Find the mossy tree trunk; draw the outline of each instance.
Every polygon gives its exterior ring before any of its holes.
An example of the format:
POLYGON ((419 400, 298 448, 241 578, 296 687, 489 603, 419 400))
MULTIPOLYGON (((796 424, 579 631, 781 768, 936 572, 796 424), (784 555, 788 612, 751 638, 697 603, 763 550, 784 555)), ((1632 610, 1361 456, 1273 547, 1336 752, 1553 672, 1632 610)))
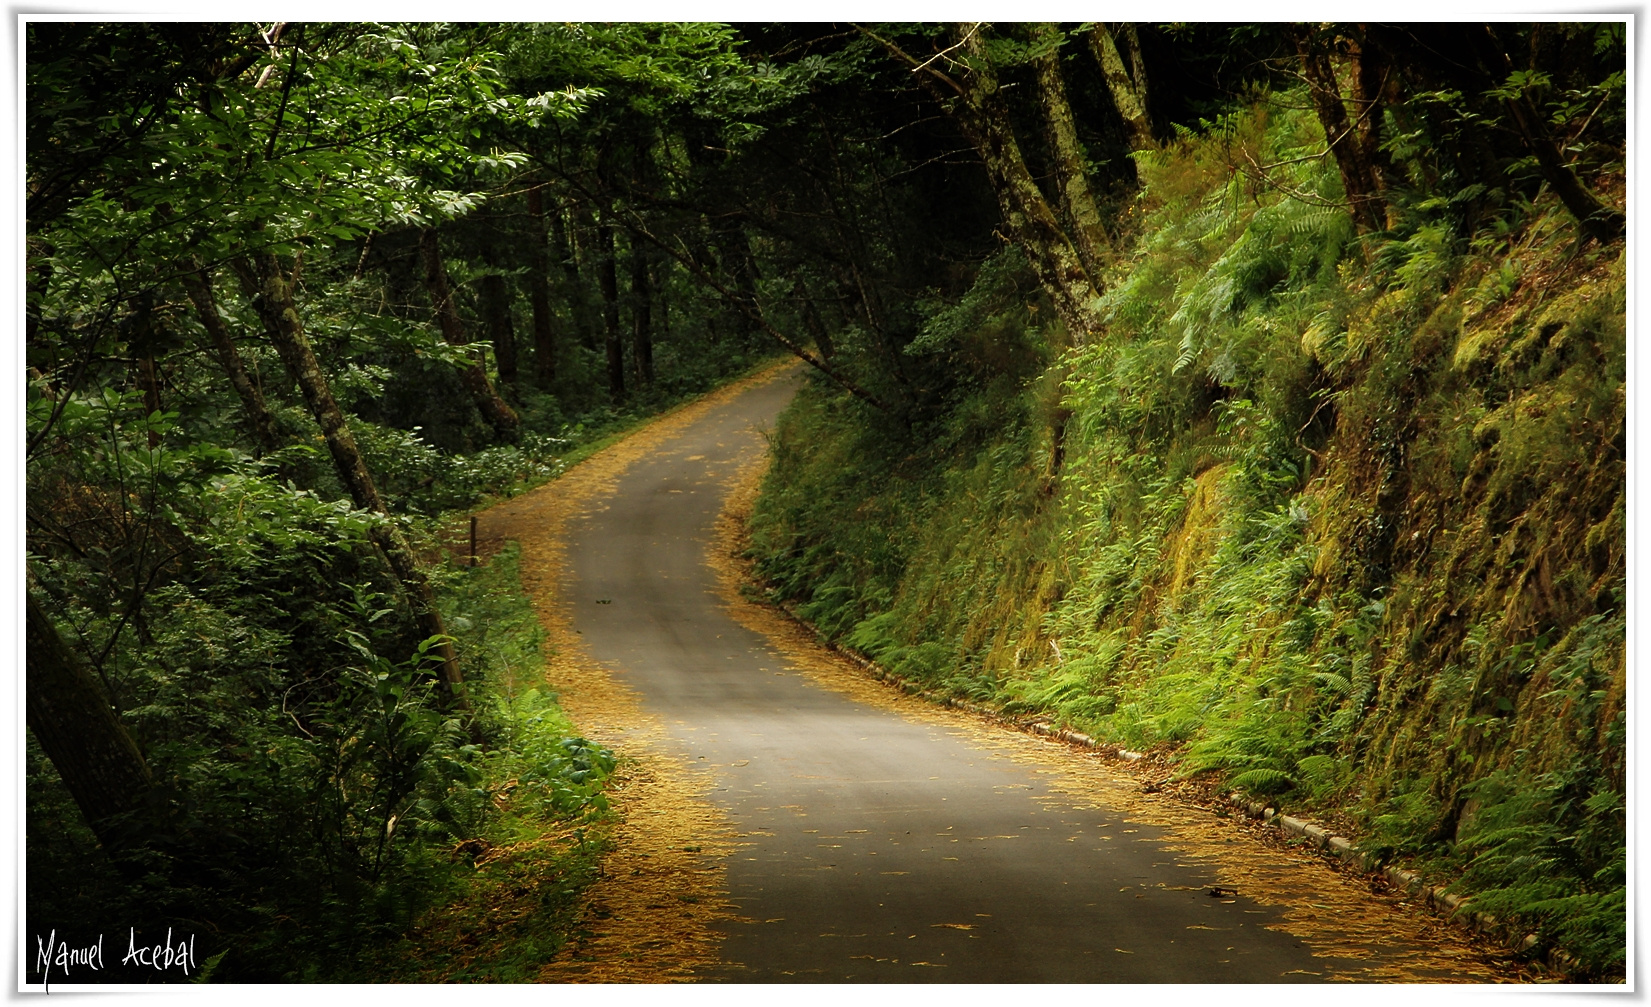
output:
POLYGON ((248 373, 233 339, 218 309, 209 272, 196 260, 181 276, 182 283, 200 322, 211 342, 213 356, 224 370, 242 405, 258 446, 265 455, 276 450, 279 443, 271 414, 261 390, 248 373))
MULTIPOLYGON (((258 292, 256 303, 268 334, 321 429, 336 471, 357 507, 388 517, 388 511, 305 333, 293 299, 291 281, 273 253, 262 252, 253 261, 258 292)), ((407 598, 424 637, 446 637, 445 626, 437 608, 431 584, 405 536, 393 521, 376 522, 370 533, 407 598)), ((463 677, 451 644, 444 640, 437 652, 442 662, 441 676, 456 704, 468 709, 463 693, 463 677)))
POLYGON ((26 592, 26 722, 102 845, 113 854, 136 845, 141 838, 132 817, 143 809, 153 789, 152 775, 139 748, 117 716, 97 677, 63 640, 31 589, 26 592))
POLYGON ((952 107, 967 110, 958 116, 959 125, 984 160, 1008 228, 1029 254, 1039 278, 1054 300, 1056 310, 1080 344, 1102 329, 1094 304, 1101 292, 1085 268, 1072 239, 1061 226, 1026 163, 1014 132, 1010 111, 1002 95, 996 69, 986 50, 983 23, 953 25, 953 37, 967 59, 968 72, 961 76, 960 96, 964 99, 952 107))
POLYGON ((985 166, 1008 235, 1025 251, 1041 283, 1076 343, 1083 344, 1101 333, 1102 323, 1095 306, 1101 292, 1026 163, 1013 128, 1011 113, 1001 91, 996 68, 985 49, 985 23, 952 23, 950 51, 961 54, 962 71, 955 78, 940 67, 954 65, 935 58, 920 60, 866 29, 860 29, 913 69, 920 82, 952 117, 985 166))
POLYGON ((1095 22, 1086 37, 1091 53, 1101 68, 1114 104, 1129 130, 1132 151, 1153 150, 1156 146, 1150 123, 1148 99, 1148 84, 1135 25, 1127 23, 1120 29, 1130 50, 1131 61, 1127 67, 1114 34, 1104 23, 1095 22))
POLYGON ((1060 66, 1060 49, 1063 35, 1054 23, 1040 23, 1033 28, 1033 63, 1036 74, 1039 98, 1048 128, 1056 176, 1055 183, 1066 215, 1071 224, 1071 240, 1092 282, 1097 282, 1107 258, 1108 240, 1088 177, 1085 154, 1079 141, 1060 66))

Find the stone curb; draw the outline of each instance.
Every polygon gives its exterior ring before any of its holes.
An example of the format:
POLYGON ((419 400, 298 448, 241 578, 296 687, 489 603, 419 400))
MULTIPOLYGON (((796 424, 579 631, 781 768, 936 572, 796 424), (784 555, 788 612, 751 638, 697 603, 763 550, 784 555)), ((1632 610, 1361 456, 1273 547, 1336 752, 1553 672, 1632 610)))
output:
MULTIPOLYGON (((1502 938, 1505 946, 1516 952, 1526 952, 1538 943, 1538 936, 1507 925, 1491 914, 1465 909, 1470 898, 1447 892, 1443 886, 1428 887, 1419 875, 1395 866, 1378 864, 1374 855, 1361 851, 1353 842, 1310 821, 1279 813, 1276 808, 1245 799, 1237 790, 1227 794, 1227 802, 1251 818, 1265 821, 1372 876, 1380 876, 1399 891, 1423 899, 1428 908, 1444 916, 1448 922, 1484 935, 1502 938)), ((1095 751, 1099 754, 1133 763, 1145 758, 1144 754, 1105 744, 1085 734, 1041 720, 1019 721, 1000 711, 924 688, 918 683, 893 674, 854 649, 824 639, 810 622, 798 616, 788 605, 775 605, 794 621, 814 632, 817 641, 860 667, 872 677, 912 695, 940 705, 973 713, 1013 728, 1095 751)), ((1555 947, 1545 956, 1544 965, 1559 978, 1565 978, 1577 962, 1574 957, 1555 947)))
MULTIPOLYGON (((1237 791, 1228 795, 1228 802, 1251 817, 1272 823, 1286 833, 1304 838, 1319 848, 1353 865, 1367 874, 1381 876, 1396 889, 1412 896, 1423 898, 1428 907, 1444 915, 1453 923, 1492 937, 1502 937, 1507 947, 1518 952, 1526 952, 1538 943, 1537 936, 1506 924, 1493 915, 1468 909, 1470 898, 1447 892, 1444 886, 1428 887, 1419 875, 1396 866, 1378 866, 1373 855, 1362 852, 1347 838, 1331 834, 1313 822, 1278 813, 1277 809, 1246 799, 1237 791)), ((1544 961, 1552 971, 1564 976, 1575 964, 1575 959, 1562 950, 1552 949, 1544 961)))

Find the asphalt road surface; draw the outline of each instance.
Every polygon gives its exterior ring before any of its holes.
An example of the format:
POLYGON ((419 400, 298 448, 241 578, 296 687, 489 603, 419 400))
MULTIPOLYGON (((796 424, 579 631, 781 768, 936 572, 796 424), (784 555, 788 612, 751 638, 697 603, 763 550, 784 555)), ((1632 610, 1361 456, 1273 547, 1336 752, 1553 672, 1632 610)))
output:
POLYGON ((991 756, 943 730, 855 702, 792 673, 762 637, 730 621, 704 557, 731 475, 765 447, 759 430, 771 425, 801 380, 795 371, 734 398, 626 472, 605 508, 571 523, 568 536, 574 623, 593 657, 608 664, 665 720, 690 761, 715 768, 716 799, 748 842, 728 859, 730 896, 750 922, 726 922, 721 980, 771 982, 1313 982, 1328 964, 1288 934, 1263 928, 1277 913, 1245 898, 1213 899, 1204 887, 1214 880, 1158 844, 1152 828, 1053 796, 1032 768, 991 756))

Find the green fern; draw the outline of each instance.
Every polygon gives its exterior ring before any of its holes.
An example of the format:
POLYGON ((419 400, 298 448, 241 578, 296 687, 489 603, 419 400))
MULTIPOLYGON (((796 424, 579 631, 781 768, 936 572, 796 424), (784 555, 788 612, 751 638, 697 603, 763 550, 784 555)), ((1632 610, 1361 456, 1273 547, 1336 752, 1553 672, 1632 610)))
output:
POLYGON ((1344 698, 1352 692, 1352 684, 1347 678, 1335 673, 1320 672, 1314 674, 1312 680, 1318 689, 1332 697, 1339 698, 1344 698))
POLYGON ((1240 789, 1253 793, 1271 796, 1281 794, 1295 787, 1297 782, 1288 774, 1280 770, 1269 768, 1256 768, 1232 777, 1231 784, 1240 789))

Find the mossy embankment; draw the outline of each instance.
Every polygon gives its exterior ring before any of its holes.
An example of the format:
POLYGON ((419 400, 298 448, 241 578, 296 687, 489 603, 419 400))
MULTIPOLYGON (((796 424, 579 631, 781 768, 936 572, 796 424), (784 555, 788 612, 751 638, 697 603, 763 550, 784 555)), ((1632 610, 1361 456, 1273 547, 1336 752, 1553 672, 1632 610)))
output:
POLYGON ((1583 245, 1558 201, 1511 199, 1475 222, 1452 218, 1448 199, 1400 205, 1392 230, 1359 236, 1337 202, 1334 169, 1302 153, 1323 147, 1310 116, 1284 102, 1256 107, 1140 161, 1143 185, 1108 282, 1106 334, 1071 348, 1012 249, 987 262, 964 301, 934 315, 906 353, 947 355, 959 381, 933 392, 932 407, 889 419, 818 382, 806 388, 773 433, 774 462, 753 517, 753 550, 768 587, 822 630, 907 676, 1015 711, 1038 712, 1110 741, 1176 752, 1182 774, 1217 773, 1233 785, 1334 820, 1383 856, 1400 858, 1474 896, 1474 909, 1522 919, 1547 947, 1565 947, 1594 975, 1621 973, 1625 946, 1625 276, 1622 246, 1583 245), (1234 164, 1287 166, 1289 186, 1258 186, 1234 164))

